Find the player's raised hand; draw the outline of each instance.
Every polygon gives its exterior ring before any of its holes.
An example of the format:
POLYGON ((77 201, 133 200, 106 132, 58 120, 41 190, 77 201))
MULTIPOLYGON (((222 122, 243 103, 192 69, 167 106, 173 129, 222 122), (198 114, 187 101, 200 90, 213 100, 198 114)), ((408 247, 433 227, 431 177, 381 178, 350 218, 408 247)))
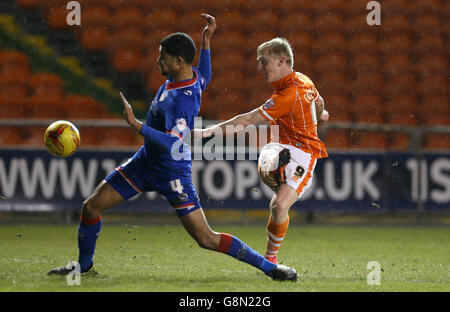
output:
POLYGON ((123 103, 124 107, 123 115, 128 124, 130 125, 138 131, 140 131, 141 126, 142 126, 140 122, 136 119, 132 108, 122 93, 121 91, 120 93, 119 93, 123 103))
POLYGON ((201 16, 202 17, 208 22, 202 32, 203 38, 211 38, 214 32, 217 27, 216 21, 214 17, 208 14, 203 13, 201 16))

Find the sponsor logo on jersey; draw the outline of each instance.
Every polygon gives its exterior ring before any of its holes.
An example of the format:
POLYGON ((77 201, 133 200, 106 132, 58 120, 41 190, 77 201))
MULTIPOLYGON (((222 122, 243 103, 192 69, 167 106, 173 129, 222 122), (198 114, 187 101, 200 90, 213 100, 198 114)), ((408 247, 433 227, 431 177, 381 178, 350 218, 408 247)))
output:
POLYGON ((272 98, 270 99, 268 99, 265 103, 263 107, 263 108, 267 110, 268 109, 272 108, 274 106, 274 102, 272 98))
POLYGON ((183 93, 189 96, 193 95, 192 94, 192 91, 190 90, 184 90, 184 92, 183 93))
POLYGON ((160 102, 164 101, 167 97, 168 95, 168 91, 164 91, 161 95, 159 101, 160 102))
POLYGON ((180 119, 176 119, 175 124, 176 122, 176 125, 180 131, 184 131, 187 127, 187 121, 183 118, 178 118, 180 119))

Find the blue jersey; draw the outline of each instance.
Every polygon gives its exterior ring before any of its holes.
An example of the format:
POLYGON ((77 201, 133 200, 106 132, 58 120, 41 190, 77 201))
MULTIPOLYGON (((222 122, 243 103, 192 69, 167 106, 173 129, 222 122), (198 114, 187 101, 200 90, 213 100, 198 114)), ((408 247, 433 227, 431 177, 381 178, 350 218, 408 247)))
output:
POLYGON ((190 135, 190 131, 194 128, 194 119, 198 114, 201 104, 201 99, 202 91, 205 90, 210 80, 211 70, 210 54, 209 50, 202 50, 200 56, 198 70, 192 66, 194 76, 192 79, 178 82, 169 79, 160 87, 150 106, 146 119, 141 132, 145 139, 145 143, 134 157, 145 158, 145 166, 156 173, 160 173, 164 175, 177 176, 181 174, 190 174, 191 168, 191 153, 188 144, 182 140, 186 135, 190 135))

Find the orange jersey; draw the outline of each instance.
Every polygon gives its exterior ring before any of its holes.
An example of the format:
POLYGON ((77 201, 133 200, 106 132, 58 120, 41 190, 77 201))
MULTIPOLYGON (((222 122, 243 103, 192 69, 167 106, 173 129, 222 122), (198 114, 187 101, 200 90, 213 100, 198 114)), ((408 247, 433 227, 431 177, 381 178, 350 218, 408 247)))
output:
POLYGON ((318 98, 319 94, 312 81, 304 74, 298 72, 295 72, 275 82, 271 83, 274 88, 274 92, 271 97, 266 103, 259 107, 259 112, 273 125, 279 125, 279 138, 275 133, 271 133, 271 142, 276 142, 291 145, 313 155, 317 158, 328 157, 324 143, 319 138, 317 132, 317 120, 315 102, 318 98))

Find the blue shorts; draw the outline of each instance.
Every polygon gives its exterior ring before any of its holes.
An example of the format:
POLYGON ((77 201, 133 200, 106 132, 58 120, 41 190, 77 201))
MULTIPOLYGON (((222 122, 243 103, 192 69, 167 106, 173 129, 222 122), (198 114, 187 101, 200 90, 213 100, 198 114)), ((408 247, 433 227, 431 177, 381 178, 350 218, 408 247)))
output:
POLYGON ((126 201, 139 193, 155 191, 164 196, 176 211, 179 216, 184 216, 200 208, 201 208, 199 200, 193 185, 192 180, 190 175, 184 175, 170 178, 166 177, 156 176, 154 172, 147 170, 143 163, 144 160, 134 157, 127 162, 119 166, 109 175, 105 179, 126 201))

